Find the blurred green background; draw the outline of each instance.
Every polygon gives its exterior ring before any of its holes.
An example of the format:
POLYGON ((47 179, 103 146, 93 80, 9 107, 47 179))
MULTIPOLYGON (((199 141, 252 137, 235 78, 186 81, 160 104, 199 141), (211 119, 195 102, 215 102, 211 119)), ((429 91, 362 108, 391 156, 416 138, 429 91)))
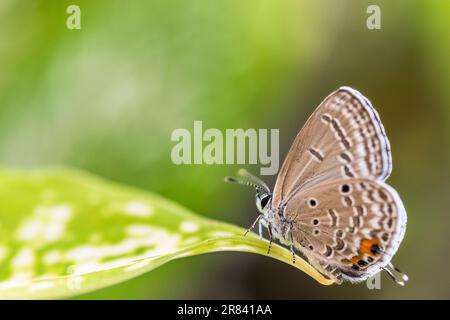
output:
MULTIPOLYGON (((188 258, 173 262, 148 274, 119 285, 84 295, 79 298, 159 298, 357 298, 450 298, 450 276, 446 270, 449 263, 450 193, 450 1, 435 0, 371 1, 352 0, 290 1, 201 1, 185 0, 131 1, 107 0, 87 1, 1 0, 0 5, 0 164, 21 167, 73 166, 124 183, 159 193, 203 215, 245 226, 249 226, 256 216, 253 192, 223 183, 223 176, 233 174, 239 166, 223 165, 174 165, 170 159, 172 131, 177 128, 192 128, 193 120, 202 120, 205 128, 280 128, 280 162, 299 129, 320 101, 339 86, 348 85, 358 89, 370 99, 380 114, 392 145, 394 170, 388 182, 398 190, 405 204, 409 221, 406 236, 394 261, 411 276, 407 287, 398 287, 382 274, 382 290, 368 290, 365 284, 324 287, 292 267, 262 256, 238 253, 220 253, 188 258), (381 6, 381 30, 368 30, 366 9, 371 3, 381 6), (72 3, 81 7, 81 30, 68 30, 66 9, 72 3)), ((273 187, 276 176, 264 177, 273 187)), ((256 174, 259 166, 246 166, 256 174)))

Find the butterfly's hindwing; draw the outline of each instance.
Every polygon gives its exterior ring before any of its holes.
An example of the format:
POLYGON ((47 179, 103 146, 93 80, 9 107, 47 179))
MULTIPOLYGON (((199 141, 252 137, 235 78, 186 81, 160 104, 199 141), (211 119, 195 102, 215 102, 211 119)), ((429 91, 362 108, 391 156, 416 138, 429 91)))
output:
POLYGON ((285 219, 293 226, 291 230, 295 246, 312 257, 312 264, 320 262, 329 266, 335 271, 341 273, 343 277, 352 280, 363 280, 387 264, 395 253, 403 237, 406 223, 406 214, 400 199, 395 191, 383 182, 366 179, 341 179, 336 181, 326 182, 298 192, 289 202, 284 210, 285 219))

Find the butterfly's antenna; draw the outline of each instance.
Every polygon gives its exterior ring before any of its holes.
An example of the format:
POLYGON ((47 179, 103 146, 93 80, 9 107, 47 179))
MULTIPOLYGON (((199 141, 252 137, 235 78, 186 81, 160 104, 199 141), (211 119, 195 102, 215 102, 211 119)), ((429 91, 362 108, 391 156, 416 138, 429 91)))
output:
POLYGON ((225 182, 229 182, 236 183, 247 186, 249 186, 254 187, 257 192, 262 191, 266 191, 264 188, 254 183, 247 181, 230 177, 225 177, 225 182))
POLYGON ((254 183, 258 185, 264 189, 269 194, 271 194, 270 189, 265 182, 260 179, 260 178, 255 176, 246 170, 242 168, 238 170, 238 175, 239 175, 246 178, 250 180, 254 183))

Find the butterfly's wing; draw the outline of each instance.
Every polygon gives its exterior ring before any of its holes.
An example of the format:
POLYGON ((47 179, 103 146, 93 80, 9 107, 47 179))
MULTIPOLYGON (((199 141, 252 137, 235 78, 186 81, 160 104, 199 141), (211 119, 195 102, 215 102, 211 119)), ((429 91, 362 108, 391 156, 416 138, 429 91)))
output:
POLYGON ((274 190, 272 203, 274 208, 278 208, 282 203, 287 202, 290 196, 298 190, 320 182, 340 179, 367 178, 385 181, 391 171, 391 158, 389 142, 386 136, 378 115, 367 99, 357 91, 348 87, 342 87, 328 96, 319 106, 308 120, 297 136, 281 168, 274 190))
POLYGON ((285 207, 285 217, 291 224, 292 239, 295 246, 306 254, 310 259, 310 263, 334 277, 357 281, 364 280, 375 273, 388 264, 395 253, 404 235, 406 224, 406 214, 401 200, 395 190, 383 182, 367 179, 341 179, 315 185, 294 195, 285 207))

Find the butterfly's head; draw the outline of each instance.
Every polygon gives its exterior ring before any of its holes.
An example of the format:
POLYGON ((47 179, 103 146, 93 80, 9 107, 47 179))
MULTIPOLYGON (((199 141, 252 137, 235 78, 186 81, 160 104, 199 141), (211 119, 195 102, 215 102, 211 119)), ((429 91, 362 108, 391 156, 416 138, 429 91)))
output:
POLYGON ((253 187, 256 192, 256 206, 260 213, 265 214, 267 213, 270 207, 271 203, 272 195, 267 185, 260 179, 252 175, 244 169, 242 169, 237 173, 241 176, 245 178, 245 179, 234 178, 230 177, 226 177, 225 180, 227 182, 232 182, 253 187))
POLYGON ((270 193, 261 193, 257 188, 256 195, 256 205, 259 212, 263 214, 266 214, 270 207, 272 197, 270 193))

